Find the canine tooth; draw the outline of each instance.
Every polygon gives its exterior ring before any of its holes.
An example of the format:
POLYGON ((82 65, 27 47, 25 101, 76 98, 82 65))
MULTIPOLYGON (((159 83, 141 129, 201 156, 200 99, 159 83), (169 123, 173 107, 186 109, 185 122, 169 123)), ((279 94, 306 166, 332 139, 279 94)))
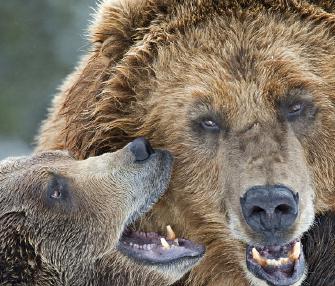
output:
POLYGON ((301 244, 299 241, 295 243, 292 249, 289 254, 289 259, 293 262, 298 259, 300 255, 301 244))
POLYGON ((173 230, 170 225, 168 225, 166 226, 167 232, 167 239, 170 240, 175 240, 176 238, 176 236, 173 230))
POLYGON ((254 259, 261 257, 259 253, 255 247, 252 249, 252 254, 254 259))
POLYGON ((161 238, 160 241, 161 239, 161 243, 164 249, 170 249, 170 245, 169 244, 166 240, 165 238, 161 238))
POLYGON ((174 244, 177 246, 179 246, 179 242, 177 237, 175 240, 174 238, 174 244))
POLYGON ((267 259, 263 258, 260 254, 255 247, 252 250, 252 254, 253 258, 257 263, 263 267, 267 266, 267 259))

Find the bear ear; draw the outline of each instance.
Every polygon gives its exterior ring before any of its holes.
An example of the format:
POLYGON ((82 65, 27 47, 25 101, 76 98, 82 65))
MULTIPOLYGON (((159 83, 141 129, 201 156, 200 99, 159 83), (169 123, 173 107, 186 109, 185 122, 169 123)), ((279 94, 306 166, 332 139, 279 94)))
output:
POLYGON ((164 11, 164 0, 104 0, 99 5, 97 11, 93 17, 94 20, 89 29, 89 34, 90 40, 101 52, 104 56, 114 60, 119 60, 122 56, 135 41, 143 38, 145 28, 149 26, 152 20, 157 17, 160 11, 164 11))
POLYGON ((7 176, 8 174, 9 173, 21 167, 21 166, 27 157, 25 156, 21 156, 19 157, 9 157, 0 161, 0 180, 1 182, 1 178, 7 176))
MULTIPOLYGON (((69 149, 74 157, 82 159, 93 155, 97 155, 123 147, 128 142, 143 134, 137 134, 142 118, 141 113, 145 110, 136 105, 139 83, 148 82, 148 78, 152 76, 152 71, 147 67, 153 60, 159 41, 169 36, 167 32, 159 27, 172 7, 171 3, 178 0, 104 0, 99 6, 90 29, 90 38, 96 49, 85 57, 76 71, 63 86, 61 92, 64 100, 60 105, 58 115, 64 117, 64 123, 59 140, 59 144, 56 148, 69 149)), ((44 133, 54 132, 54 125, 47 122, 44 133)), ((142 94, 146 94, 146 86, 141 84, 142 94)), ((48 135, 46 140, 50 140, 48 135)))

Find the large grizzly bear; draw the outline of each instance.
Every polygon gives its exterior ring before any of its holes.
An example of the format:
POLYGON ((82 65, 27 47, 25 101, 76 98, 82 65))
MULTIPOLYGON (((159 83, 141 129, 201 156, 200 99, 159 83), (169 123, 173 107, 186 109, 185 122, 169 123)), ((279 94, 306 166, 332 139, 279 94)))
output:
POLYGON ((117 149, 138 136, 147 136, 157 148, 162 146, 172 152, 176 159, 169 190, 148 216, 136 225, 141 229, 156 231, 163 230, 166 224, 172 224, 179 234, 205 243, 207 247, 206 257, 199 266, 191 272, 187 282, 193 285, 300 285, 307 267, 301 250, 300 237, 312 224, 315 214, 335 207, 335 76, 335 2, 328 0, 226 0, 107 0, 102 2, 91 28, 92 49, 65 83, 55 100, 49 117, 43 126, 39 138, 38 150, 67 148, 79 159, 117 149))
MULTIPOLYGON (((203 247, 184 239, 172 240, 153 234, 149 236, 126 229, 130 222, 148 210, 167 188, 171 172, 172 158, 167 151, 154 151, 142 139, 137 139, 125 148, 112 154, 107 154, 82 161, 76 161, 65 152, 43 152, 30 157, 13 158, 0 163, 0 285, 38 285, 43 286, 88 285, 92 286, 167 285, 179 279, 199 261, 204 251, 203 247)), ((170 239, 173 232, 169 230, 170 239)))

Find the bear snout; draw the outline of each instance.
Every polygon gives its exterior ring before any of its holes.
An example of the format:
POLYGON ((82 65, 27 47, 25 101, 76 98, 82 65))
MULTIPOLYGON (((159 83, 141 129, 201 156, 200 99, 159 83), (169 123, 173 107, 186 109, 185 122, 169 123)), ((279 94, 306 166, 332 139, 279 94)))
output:
POLYGON ((142 137, 136 139, 132 142, 130 144, 130 151, 134 154, 136 162, 137 161, 143 161, 148 159, 151 155, 155 153, 152 147, 149 142, 149 141, 142 137))
POLYGON ((255 231, 263 235, 269 243, 276 240, 278 233, 288 230, 294 223, 298 215, 299 205, 299 195, 287 187, 282 185, 275 185, 271 186, 254 186, 249 189, 240 200, 243 215, 247 224, 255 231))

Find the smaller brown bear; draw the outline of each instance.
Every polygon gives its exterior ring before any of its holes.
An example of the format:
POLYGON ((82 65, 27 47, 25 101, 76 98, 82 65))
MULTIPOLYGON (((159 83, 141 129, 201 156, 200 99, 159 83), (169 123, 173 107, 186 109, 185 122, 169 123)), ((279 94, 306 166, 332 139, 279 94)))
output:
POLYGON ((200 260, 204 253, 204 247, 188 240, 173 238, 173 231, 169 227, 168 238, 154 233, 139 233, 126 229, 128 225, 150 209, 166 190, 170 179, 173 159, 167 151, 153 150, 145 139, 137 139, 120 150, 77 162, 65 152, 58 151, 41 153, 29 157, 11 158, 0 162, 0 285, 137 285, 168 285, 178 280, 200 260))

